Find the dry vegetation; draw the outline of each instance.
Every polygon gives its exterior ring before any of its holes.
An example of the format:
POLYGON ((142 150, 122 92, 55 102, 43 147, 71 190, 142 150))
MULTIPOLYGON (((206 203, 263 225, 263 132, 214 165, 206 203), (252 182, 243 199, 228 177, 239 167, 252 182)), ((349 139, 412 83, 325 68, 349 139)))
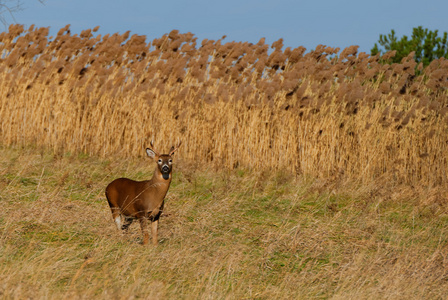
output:
POLYGON ((262 39, 256 44, 204 40, 199 46, 193 34, 179 34, 176 30, 147 44, 145 36, 118 34, 94 37, 91 30, 72 35, 68 26, 60 30, 56 37, 48 37, 48 28, 25 28, 16 24, 0 36, 1 60, 0 96, 1 140, 4 145, 18 144, 43 146, 58 151, 82 152, 106 157, 133 156, 141 152, 153 136, 164 149, 180 137, 185 141, 184 158, 203 161, 218 167, 249 167, 256 170, 286 168, 290 173, 310 175, 314 177, 359 180, 365 183, 384 176, 390 181, 415 185, 436 186, 446 183, 448 131, 446 115, 448 111, 447 88, 448 59, 437 60, 423 70, 409 57, 400 64, 381 64, 391 53, 380 58, 358 53, 356 45, 343 50, 320 46, 306 54, 304 47, 283 49, 282 39, 269 46, 262 39))
POLYGON ((388 194, 373 186, 362 187, 326 185, 320 180, 292 179, 283 173, 258 172, 254 174, 241 169, 224 172, 198 170, 188 162, 178 162, 166 205, 166 217, 161 218, 159 247, 145 247, 141 245, 141 235, 139 225, 132 225, 130 235, 122 236, 117 231, 104 196, 104 187, 115 176, 129 176, 137 179, 150 178, 149 160, 141 159, 119 161, 72 155, 56 156, 50 153, 8 148, 0 150, 0 277, 0 297, 7 299, 40 299, 94 298, 109 299, 157 298, 180 299, 323 299, 440 299, 446 296, 448 289, 448 243, 446 206, 421 204, 413 194, 398 190, 388 194))
POLYGON ((54 37, 48 37, 48 29, 15 25, 0 35, 0 206, 0 297, 9 298, 164 298, 311 298, 443 298, 448 292, 447 222, 448 114, 448 61, 440 58, 424 69, 408 57, 399 64, 386 64, 391 52, 380 58, 357 52, 355 45, 343 50, 322 46, 307 52, 303 47, 283 49, 282 39, 268 46, 263 39, 255 44, 205 40, 198 44, 193 34, 174 31, 148 43, 145 36, 125 34, 93 36, 95 29, 72 35, 67 25, 54 37), (103 193, 108 181, 121 176, 147 180, 152 170, 140 157, 153 137, 160 149, 167 149, 180 137, 183 143, 167 203, 168 216, 160 221, 160 247, 141 247, 138 225, 129 236, 118 236, 103 193))

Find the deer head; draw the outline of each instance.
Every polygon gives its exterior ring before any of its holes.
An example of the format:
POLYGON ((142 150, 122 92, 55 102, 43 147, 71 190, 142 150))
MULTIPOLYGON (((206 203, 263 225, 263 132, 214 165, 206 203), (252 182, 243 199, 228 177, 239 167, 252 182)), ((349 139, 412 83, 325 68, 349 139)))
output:
POLYGON ((157 169, 162 175, 163 179, 167 180, 170 179, 170 175, 172 170, 172 165, 173 161, 172 159, 173 155, 181 145, 181 140, 176 147, 172 146, 170 150, 169 154, 159 154, 159 152, 155 150, 154 146, 153 145, 153 141, 150 142, 151 147, 146 149, 146 152, 148 156, 156 161, 157 165, 157 169))

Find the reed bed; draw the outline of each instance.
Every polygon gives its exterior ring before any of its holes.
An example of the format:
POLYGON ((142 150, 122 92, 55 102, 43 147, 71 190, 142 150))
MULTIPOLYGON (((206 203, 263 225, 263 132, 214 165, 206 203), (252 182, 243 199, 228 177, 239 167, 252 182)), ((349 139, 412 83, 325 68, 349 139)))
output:
POLYGON ((348 180, 363 183, 381 179, 387 182, 431 187, 447 185, 448 144, 447 114, 448 110, 448 59, 434 60, 426 69, 414 61, 411 55, 398 64, 387 64, 394 53, 388 53, 381 57, 359 52, 356 45, 342 50, 321 45, 310 51, 302 47, 285 49, 281 39, 268 46, 263 38, 256 44, 218 40, 204 40, 200 43, 192 33, 181 34, 177 30, 148 42, 147 37, 129 34, 94 35, 98 28, 86 30, 79 34, 71 34, 69 25, 61 29, 55 37, 50 37, 48 28, 25 27, 11 24, 8 32, 0 33, 0 116, 1 120, 0 137, 2 145, 32 145, 60 152, 86 153, 103 157, 121 157, 143 155, 143 149, 153 138, 160 149, 167 149, 180 138, 184 142, 180 157, 218 168, 246 168, 257 170, 281 169, 290 174, 301 174, 333 180, 348 180))

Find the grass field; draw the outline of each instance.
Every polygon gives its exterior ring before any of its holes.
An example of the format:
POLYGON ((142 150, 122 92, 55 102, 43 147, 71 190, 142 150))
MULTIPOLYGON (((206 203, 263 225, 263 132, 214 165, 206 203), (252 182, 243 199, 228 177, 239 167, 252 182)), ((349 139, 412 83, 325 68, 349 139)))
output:
POLYGON ((72 35, 69 24, 51 38, 48 29, 13 25, 0 35, 0 298, 11 299, 316 299, 440 299, 448 296, 448 151, 448 59, 437 59, 424 69, 411 54, 399 63, 391 63, 392 51, 380 57, 358 52, 357 45, 342 50, 321 45, 313 49, 283 47, 282 38, 268 46, 263 38, 256 44, 197 39, 193 34, 173 31, 151 41, 144 36, 126 34, 96 35, 97 28, 72 35), (176 157, 174 177, 159 228, 159 246, 143 247, 139 225, 134 224, 126 236, 117 231, 104 195, 105 186, 115 178, 150 179, 154 166, 143 150, 153 138, 159 150, 165 151, 180 138, 184 142, 176 157))
POLYGON ((86 155, 66 153, 59 155, 37 149, 7 147, 0 150, 0 299, 58 299, 67 298, 130 299, 134 298, 231 299, 442 299, 448 294, 447 191, 406 186, 391 186, 379 179, 375 185, 359 185, 301 177, 294 178, 279 170, 254 173, 244 169, 218 170, 197 167, 200 162, 176 161, 172 185, 166 200, 166 216, 161 219, 159 233, 160 243, 157 247, 141 245, 140 227, 134 223, 128 235, 122 236, 115 227, 104 194, 104 187, 114 178, 124 176, 141 180, 151 177, 154 166, 149 159, 107 160, 86 155))

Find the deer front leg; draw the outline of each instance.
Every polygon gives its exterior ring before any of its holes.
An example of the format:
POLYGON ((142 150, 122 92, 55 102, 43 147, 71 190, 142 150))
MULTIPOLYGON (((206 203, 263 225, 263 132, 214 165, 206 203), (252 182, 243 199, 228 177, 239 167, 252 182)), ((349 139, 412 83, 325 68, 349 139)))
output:
POLYGON ((143 245, 144 245, 148 244, 149 240, 149 235, 147 225, 147 219, 144 217, 140 217, 142 218, 139 218, 141 228, 143 236, 143 245))
POLYGON ((151 222, 152 239, 153 246, 158 244, 158 220, 155 220, 151 222))

